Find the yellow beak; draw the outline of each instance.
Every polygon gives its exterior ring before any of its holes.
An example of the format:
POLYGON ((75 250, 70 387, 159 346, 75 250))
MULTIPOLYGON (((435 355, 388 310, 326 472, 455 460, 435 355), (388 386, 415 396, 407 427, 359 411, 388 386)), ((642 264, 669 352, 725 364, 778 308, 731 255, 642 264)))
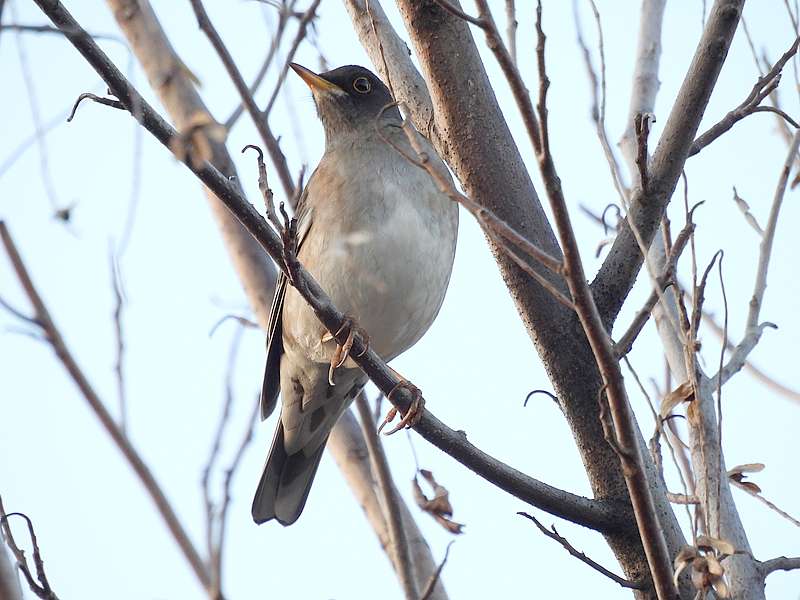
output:
POLYGON ((312 71, 296 63, 290 63, 290 66, 311 89, 314 93, 318 92, 327 93, 342 93, 343 90, 338 86, 328 81, 312 71))

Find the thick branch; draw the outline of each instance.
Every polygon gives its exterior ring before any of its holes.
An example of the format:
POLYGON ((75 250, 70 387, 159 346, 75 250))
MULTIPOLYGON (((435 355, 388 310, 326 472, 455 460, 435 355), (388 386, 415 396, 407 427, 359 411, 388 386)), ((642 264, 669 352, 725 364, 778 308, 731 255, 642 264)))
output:
POLYGON ((631 211, 619 232, 600 270, 591 284, 601 315, 608 328, 613 323, 642 266, 643 258, 639 245, 629 223, 630 219, 648 247, 658 228, 661 218, 674 190, 731 43, 739 21, 744 0, 716 0, 693 59, 665 125, 663 133, 650 163, 647 194, 639 187, 635 190, 631 204, 631 211))

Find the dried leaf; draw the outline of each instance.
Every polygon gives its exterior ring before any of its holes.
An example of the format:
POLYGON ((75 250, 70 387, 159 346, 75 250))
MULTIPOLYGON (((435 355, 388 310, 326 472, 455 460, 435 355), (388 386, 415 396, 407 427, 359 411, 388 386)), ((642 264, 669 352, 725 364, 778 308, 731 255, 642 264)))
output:
POLYGON ((707 563, 705 559, 701 557, 697 557, 692 563, 691 579, 695 588, 702 591, 710 585, 710 579, 707 572, 707 563))
POLYGON ((720 563, 714 555, 710 554, 705 557, 707 562, 708 573, 714 577, 721 577, 724 573, 724 569, 720 563))
POLYGON ((728 541, 704 535, 702 535, 697 537, 697 547, 701 549, 706 549, 708 550, 713 549, 723 555, 733 555, 735 552, 735 547, 728 541))
POLYGON ((443 527, 453 534, 460 534, 464 525, 453 521, 449 518, 452 514, 453 510, 452 506, 449 500, 449 491, 443 486, 436 481, 431 471, 421 469, 419 472, 426 480, 432 488, 434 496, 431 498, 426 497, 422 490, 416 477, 412 481, 412 489, 415 500, 417 504, 423 511, 427 512, 443 527))
POLYGON ((761 494, 763 490, 758 485, 753 482, 749 481, 739 481, 739 485, 743 488, 754 494, 761 494))
POLYGON ((731 476, 735 474, 748 473, 753 473, 762 471, 766 466, 762 463, 746 463, 748 464, 737 465, 727 471, 728 475, 731 476))
POLYGON ((693 398, 693 390, 691 382, 687 381, 680 385, 674 390, 667 394, 662 401, 659 413, 662 420, 668 416, 676 406, 685 401, 691 401, 693 398))
POLYGON ((722 577, 711 584, 718 598, 730 598, 730 592, 726 582, 722 577))
POLYGON ((734 194, 733 199, 739 209, 743 214, 747 222, 759 235, 763 237, 764 233, 753 214, 750 211, 749 204, 744 199, 739 196, 735 187, 733 189, 734 194))
POLYGON ((674 566, 675 570, 673 580, 677 588, 679 576, 694 559, 697 555, 697 550, 693 547, 689 546, 685 546, 678 553, 674 560, 674 566))

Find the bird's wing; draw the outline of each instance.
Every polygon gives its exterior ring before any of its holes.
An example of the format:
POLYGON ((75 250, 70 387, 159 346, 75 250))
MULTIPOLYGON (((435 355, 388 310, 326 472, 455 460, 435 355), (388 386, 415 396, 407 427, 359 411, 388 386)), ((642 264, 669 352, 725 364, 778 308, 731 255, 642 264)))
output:
MULTIPOLYGON (((282 332, 282 314, 285 295, 288 283, 288 279, 284 273, 280 272, 277 281, 268 321, 267 356, 260 400, 261 416, 262 420, 267 419, 275 409, 280 389, 280 361, 283 353, 282 332)), ((311 227, 311 208, 307 200, 308 190, 308 184, 298 202, 295 214, 297 221, 297 248, 298 252, 311 227)), ((316 171, 309 180, 309 184, 313 178, 316 171)))

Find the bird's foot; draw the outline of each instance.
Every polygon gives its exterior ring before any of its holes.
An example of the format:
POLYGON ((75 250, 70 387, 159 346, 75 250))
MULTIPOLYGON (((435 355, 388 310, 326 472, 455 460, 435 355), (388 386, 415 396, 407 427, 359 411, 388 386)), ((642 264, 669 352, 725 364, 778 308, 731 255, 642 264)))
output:
POLYGON ((352 349, 357 335, 359 336, 362 346, 362 350, 357 356, 363 356, 367 351, 369 347, 369 337, 365 331, 358 326, 352 317, 345 315, 341 326, 335 335, 329 332, 323 335, 322 342, 334 340, 346 332, 346 338, 343 344, 338 343, 331 359, 328 380, 330 385, 334 387, 334 374, 335 370, 342 366, 350 355, 352 349))
MULTIPOLYGON (((404 428, 410 428, 417 424, 424 411, 425 400, 420 389, 402 377, 400 380, 390 392, 387 396, 391 402, 392 395, 402 388, 406 389, 412 396, 412 400, 409 408, 398 423, 389 431, 385 435, 391 435, 404 428)), ((378 429, 379 434, 385 426, 392 422, 398 413, 398 408, 392 407, 389 411, 378 429)))

